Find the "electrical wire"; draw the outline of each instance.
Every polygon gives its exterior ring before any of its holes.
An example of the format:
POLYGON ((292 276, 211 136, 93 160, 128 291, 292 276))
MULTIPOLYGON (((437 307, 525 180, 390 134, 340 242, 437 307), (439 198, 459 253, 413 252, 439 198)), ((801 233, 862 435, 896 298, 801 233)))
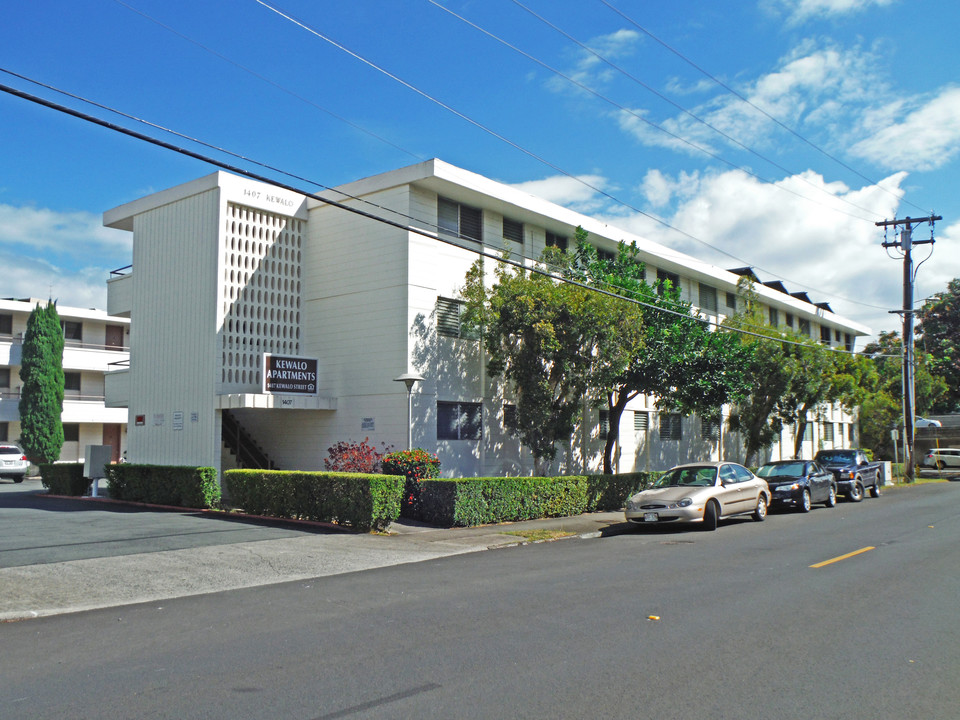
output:
MULTIPOLYGON (((304 22, 262 0, 254 0, 258 4, 384 75, 477 128, 560 174, 581 184, 601 196, 621 206, 647 218, 687 239, 704 246, 739 263, 750 265, 748 261, 672 225, 665 220, 616 197, 601 188, 566 170, 449 105, 322 33, 304 22)), ((839 299, 855 304, 876 309, 884 308, 850 298, 835 296, 839 299)), ((763 271, 792 283, 803 286, 804 284, 782 277, 771 271, 752 265, 763 271)), ((811 286, 806 286, 811 290, 828 295, 833 294, 811 286)))
MULTIPOLYGON (((559 276, 550 271, 506 258, 501 254, 469 247, 455 241, 410 225, 403 224, 313 193, 277 180, 176 145, 28 93, 0 83, 0 91, 101 127, 182 155, 235 174, 289 191, 367 219, 436 241, 459 248, 468 252, 536 274, 656 311, 712 326, 717 329, 782 344, 803 347, 811 347, 811 343, 790 340, 782 336, 774 337, 767 333, 760 333, 724 325, 718 321, 707 318, 693 317, 686 313, 658 306, 590 285, 559 276)), ((829 347, 831 351, 844 354, 857 354, 845 349, 829 347)), ((459 240, 471 240, 462 235, 459 240)))

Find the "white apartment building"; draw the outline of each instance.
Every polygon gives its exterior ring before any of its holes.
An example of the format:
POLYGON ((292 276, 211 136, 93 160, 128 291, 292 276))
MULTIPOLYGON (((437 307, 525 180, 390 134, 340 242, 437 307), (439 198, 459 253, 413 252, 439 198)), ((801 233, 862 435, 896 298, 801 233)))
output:
MULTIPOLYGON (((62 419, 65 441, 59 460, 73 462, 84 461, 86 445, 111 445, 114 462, 119 460, 126 447, 127 411, 121 407, 106 407, 104 395, 104 375, 111 368, 120 366, 128 361, 129 320, 110 316, 103 310, 68 307, 57 304, 65 339, 63 358, 65 385, 62 419)), ((7 298, 0 300, 0 441, 17 442, 20 436, 19 401, 22 343, 30 314, 37 305, 46 306, 47 300, 7 298)))
MULTIPOLYGON (((488 376, 478 340, 459 336, 459 291, 478 250, 509 250, 514 258, 537 259, 545 246, 569 243, 580 225, 600 251, 614 252, 618 241, 637 242, 649 280, 668 276, 704 315, 719 320, 735 310, 737 280, 751 269, 725 270, 503 184, 435 159, 344 185, 323 195, 362 214, 256 181, 218 172, 106 211, 104 225, 133 232, 133 263, 129 272, 108 281, 108 313, 131 319, 130 366, 106 375, 107 406, 129 408, 128 445, 131 462, 214 466, 219 469, 259 463, 283 469, 321 469, 329 447, 339 441, 362 441, 401 450, 408 442, 408 389, 398 376, 419 375, 409 395, 411 442, 440 456, 444 476, 531 474, 532 458, 504 426, 512 400, 501 384, 488 376)), ((661 469, 682 461, 712 458, 744 459, 737 438, 699 421, 657 412, 652 397, 636 399, 622 420, 617 457, 618 470, 661 469)), ((833 346, 851 347, 869 330, 774 282, 755 286, 773 321, 795 328, 833 346)), ((569 444, 559 451, 551 471, 561 473, 596 471, 601 467, 603 414, 585 400, 583 418, 569 444)), ((821 410, 803 451, 850 445, 854 424, 837 407, 821 410)), ((787 430, 772 456, 793 456, 793 442, 787 430)))

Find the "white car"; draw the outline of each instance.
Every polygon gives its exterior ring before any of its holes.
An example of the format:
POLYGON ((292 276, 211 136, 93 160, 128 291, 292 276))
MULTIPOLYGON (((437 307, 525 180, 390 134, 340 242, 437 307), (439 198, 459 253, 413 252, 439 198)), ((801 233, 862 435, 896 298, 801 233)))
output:
POLYGON ((23 451, 18 445, 12 444, 0 444, 0 477, 11 478, 16 483, 22 482, 29 468, 30 464, 23 451))
POLYGON ((941 469, 948 467, 960 467, 960 449, 944 448, 932 449, 921 459, 920 464, 926 467, 941 469))
POLYGON ((920 428, 943 427, 940 421, 932 419, 927 419, 919 416, 915 418, 915 427, 920 428))
POLYGON ((668 471, 654 481, 650 487, 629 497, 625 507, 625 519, 636 524, 655 524, 671 522, 692 522, 701 524, 704 530, 715 530, 719 519, 742 515, 751 515, 757 522, 765 519, 771 496, 767 482, 739 464, 726 462, 704 462, 678 466, 668 471))

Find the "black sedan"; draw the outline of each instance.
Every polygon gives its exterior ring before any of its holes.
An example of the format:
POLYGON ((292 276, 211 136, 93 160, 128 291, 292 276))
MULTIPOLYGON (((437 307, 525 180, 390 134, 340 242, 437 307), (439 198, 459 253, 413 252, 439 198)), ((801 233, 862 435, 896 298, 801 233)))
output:
POLYGON ((802 460, 770 461, 758 469, 756 474, 767 481, 772 497, 771 506, 791 506, 802 512, 808 512, 814 503, 822 503, 827 507, 834 507, 837 500, 837 488, 835 479, 832 473, 822 468, 814 462, 802 460))

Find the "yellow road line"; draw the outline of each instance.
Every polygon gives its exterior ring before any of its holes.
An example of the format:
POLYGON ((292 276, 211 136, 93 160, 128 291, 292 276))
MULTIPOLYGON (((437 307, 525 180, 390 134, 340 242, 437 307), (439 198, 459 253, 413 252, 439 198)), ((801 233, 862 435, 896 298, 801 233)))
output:
POLYGON ((837 562, 844 560, 869 551, 876 548, 872 546, 866 547, 844 555, 827 560, 821 562, 810 566, 812 568, 819 568, 837 562))

